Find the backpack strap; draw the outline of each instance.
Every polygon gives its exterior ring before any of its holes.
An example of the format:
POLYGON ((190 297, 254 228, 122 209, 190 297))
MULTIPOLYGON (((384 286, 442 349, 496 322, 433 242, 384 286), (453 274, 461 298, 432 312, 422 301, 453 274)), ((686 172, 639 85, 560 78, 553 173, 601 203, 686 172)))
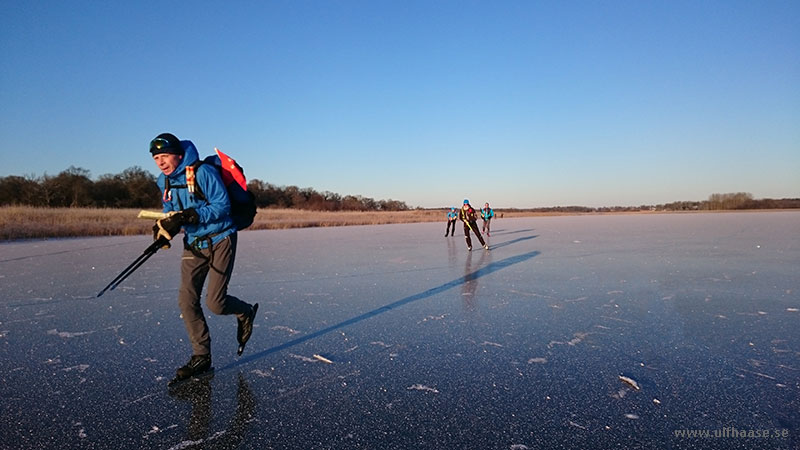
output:
POLYGON ((167 195, 166 191, 170 189, 187 189, 191 195, 192 194, 202 200, 207 201, 207 200, 201 189, 199 184, 196 181, 196 174, 199 167, 206 162, 199 160, 186 167, 186 184, 176 185, 170 185, 168 176, 166 179, 165 197, 167 195))
POLYGON ((200 199, 208 202, 199 185, 196 181, 196 174, 200 166, 206 162, 203 160, 197 160, 189 166, 187 166, 187 175, 186 177, 187 183, 186 187, 190 193, 194 195, 200 199))

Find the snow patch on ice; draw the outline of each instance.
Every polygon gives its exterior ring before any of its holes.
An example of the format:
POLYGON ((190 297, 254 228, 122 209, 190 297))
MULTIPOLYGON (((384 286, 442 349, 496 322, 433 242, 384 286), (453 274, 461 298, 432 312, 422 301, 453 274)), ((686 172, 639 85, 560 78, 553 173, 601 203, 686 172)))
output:
POLYGON ((430 321, 437 321, 442 320, 448 315, 446 314, 441 314, 443 315, 436 316, 430 315, 425 318, 420 322, 416 322, 418 323, 430 321))
POLYGON ((555 345, 565 345, 574 346, 582 342, 589 333, 585 332, 578 332, 574 334, 574 338, 566 342, 562 341, 552 341, 548 344, 548 348, 552 348, 555 345))
POLYGON ((74 332, 63 332, 65 331, 60 332, 56 329, 53 329, 46 332, 49 335, 56 335, 62 338, 71 338, 94 333, 94 331, 74 332))
POLYGON ((406 388, 408 389, 406 390, 417 390, 425 392, 436 393, 440 393, 437 389, 420 384, 415 384, 406 388))
POLYGON ((301 360, 301 361, 313 363, 318 362, 316 359, 307 357, 300 355, 289 353, 289 356, 293 358, 301 360))
POLYGON ((161 428, 155 425, 153 425, 151 429, 144 435, 143 434, 143 438, 147 439, 151 435, 161 433, 168 430, 175 428, 177 428, 177 424, 173 424, 165 428, 161 428))
MULTIPOLYGON (((149 394, 129 402, 129 404, 134 404, 142 401, 152 397, 156 395, 157 394, 149 394)), ((156 427, 155 427, 153 428, 158 428, 156 427)))
POLYGON ((536 293, 532 292, 525 292, 513 289, 509 289, 509 292, 516 294, 533 297, 545 298, 548 299, 553 299, 554 297, 546 295, 536 293))
POLYGON ((221 437, 226 434, 226 431, 219 431, 214 434, 206 439, 194 440, 196 441, 189 440, 183 441, 170 448, 169 450, 182 450, 190 447, 201 446, 201 444, 215 440, 221 437))
POLYGON ((291 335, 299 334, 300 332, 289 327, 285 326, 274 326, 270 328, 270 330, 277 331, 284 331, 290 334, 291 335))
POLYGON ((571 426, 584 430, 588 430, 588 428, 575 422, 571 420, 568 420, 568 424, 571 426))
POLYGON ((272 374, 269 372, 263 371, 259 369, 255 369, 251 371, 251 372, 258 376, 262 378, 265 378, 272 377, 272 374))
POLYGON ((531 358, 528 360, 528 364, 536 363, 539 364, 543 364, 547 363, 547 359, 543 357, 533 357, 535 358, 531 358))

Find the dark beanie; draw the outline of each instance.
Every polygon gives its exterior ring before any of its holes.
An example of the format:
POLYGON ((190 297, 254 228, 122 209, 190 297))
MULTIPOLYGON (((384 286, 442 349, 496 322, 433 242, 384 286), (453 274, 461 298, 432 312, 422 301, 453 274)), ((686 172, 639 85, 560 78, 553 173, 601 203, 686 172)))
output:
POLYGON ((152 155, 155 155, 165 153, 179 155, 184 155, 184 150, 179 139, 171 133, 162 133, 152 140, 150 144, 150 151, 152 155))

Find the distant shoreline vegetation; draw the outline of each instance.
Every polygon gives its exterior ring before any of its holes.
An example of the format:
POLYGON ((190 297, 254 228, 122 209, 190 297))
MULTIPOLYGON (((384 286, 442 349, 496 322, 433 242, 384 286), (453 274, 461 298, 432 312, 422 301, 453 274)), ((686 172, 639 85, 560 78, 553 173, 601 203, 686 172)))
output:
MULTIPOLYGON (((132 167, 117 175, 104 175, 94 182, 85 169, 71 167, 55 176, 14 176, 0 177, 0 240, 93 236, 130 235, 149 234, 153 222, 135 218, 140 209, 160 210, 161 202, 155 176, 138 167, 132 167)), ((310 188, 280 187, 255 179, 248 182, 248 189, 254 193, 259 210, 251 230, 267 229, 444 221, 444 213, 448 208, 411 208, 404 202, 393 200, 376 200, 358 195, 341 195, 329 192, 318 192, 310 188)), ((682 201, 659 205, 621 206, 604 207, 562 206, 535 208, 494 208, 498 218, 545 215, 606 213, 793 209, 800 208, 800 199, 755 199, 748 193, 711 194, 705 201, 682 201)))
MULTIPOLYGON (((99 208, 161 208, 161 196, 154 175, 137 166, 131 167, 119 174, 105 174, 94 180, 90 179, 88 170, 72 166, 55 176, 13 176, 0 177, 0 206, 28 206, 54 208, 94 207, 99 208)), ((326 191, 318 192, 311 188, 300 188, 296 186, 279 187, 256 179, 248 181, 248 190, 254 194, 258 208, 285 208, 327 211, 406 211, 412 209, 404 202, 390 199, 378 200, 358 195, 342 195, 326 191)))
POLYGON ((572 206, 564 206, 523 209, 504 209, 508 211, 517 211, 567 213, 584 213, 658 211, 668 212, 673 211, 711 211, 789 209, 800 208, 800 198, 766 199, 754 199, 751 193, 727 193, 725 194, 712 194, 708 200, 698 201, 678 201, 664 204, 652 205, 626 206, 596 207, 572 206))
MULTIPOLYGON (((56 208, 21 206, 0 206, 0 241, 99 236, 148 235, 152 233, 153 220, 136 219, 140 209, 126 208, 56 208)), ((254 223, 248 230, 282 229, 297 228, 435 222, 444 223, 447 209, 416 209, 404 211, 319 211, 279 208, 258 209, 254 223)), ((566 207, 562 208, 543 208, 539 210, 495 209, 496 219, 503 220, 507 218, 602 214, 665 214, 726 212, 731 210, 701 211, 697 210, 681 211, 659 211, 623 208, 586 209, 566 207)), ((770 211, 764 209, 754 211, 770 211)))

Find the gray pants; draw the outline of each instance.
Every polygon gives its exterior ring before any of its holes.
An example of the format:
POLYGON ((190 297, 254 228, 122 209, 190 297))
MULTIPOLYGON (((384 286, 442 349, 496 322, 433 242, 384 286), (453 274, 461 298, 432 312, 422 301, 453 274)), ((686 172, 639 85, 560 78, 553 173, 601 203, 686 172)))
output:
POLYGON ((208 326, 200 302, 204 282, 208 279, 208 291, 206 297, 206 304, 211 312, 218 315, 233 315, 242 316, 250 311, 251 306, 235 297, 227 294, 228 285, 233 270, 238 236, 234 233, 210 248, 201 250, 184 248, 181 266, 181 286, 179 290, 178 301, 194 355, 210 354, 211 341, 208 326))

